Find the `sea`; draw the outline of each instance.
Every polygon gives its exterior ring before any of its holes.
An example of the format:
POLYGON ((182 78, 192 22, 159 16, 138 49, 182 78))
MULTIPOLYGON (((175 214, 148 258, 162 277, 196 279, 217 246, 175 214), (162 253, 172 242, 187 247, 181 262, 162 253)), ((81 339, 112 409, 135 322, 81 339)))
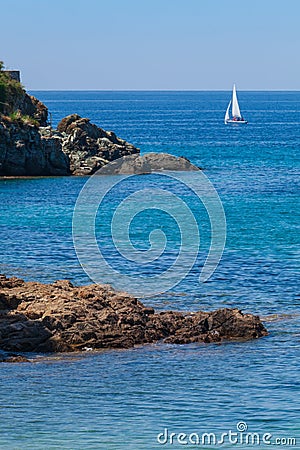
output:
MULTIPOLYGON (((175 273, 174 283, 166 292, 140 295, 142 301, 160 310, 194 311, 230 307, 260 316, 269 332, 268 336, 247 342, 177 345, 157 343, 124 350, 108 350, 60 355, 31 355, 33 363, 0 364, 0 450, 149 450, 161 448, 237 448, 300 448, 300 373, 299 192, 300 92, 279 91, 238 92, 241 111, 249 123, 241 126, 224 125, 224 116, 231 92, 220 91, 34 91, 34 95, 46 104, 52 115, 53 127, 68 114, 77 113, 140 148, 142 154, 155 152, 187 157, 195 166, 200 167, 218 195, 226 217, 226 240, 222 256, 211 277, 205 282, 199 282, 199 276, 210 247, 212 226, 210 214, 203 206, 202 199, 185 187, 199 174, 191 172, 178 181, 181 187, 164 175, 144 175, 133 178, 134 191, 174 189, 176 197, 187 203, 200 231, 200 243, 198 255, 186 274, 175 273)), ((61 279, 69 279, 77 286, 95 281, 76 254, 72 234, 72 218, 78 197, 87 181, 88 177, 39 177, 0 180, 0 273, 46 283, 61 279)), ((166 237, 165 253, 142 267, 143 276, 156 276, 173 264, 182 248, 180 239, 188 224, 182 219, 159 210, 160 200, 156 197, 155 209, 149 213, 146 208, 134 217, 130 226, 130 238, 139 253, 151 249, 151 231, 157 230, 166 237)), ((98 240, 107 261, 130 276, 140 276, 137 263, 116 252, 113 239, 108 234, 113 209, 126 198, 126 178, 121 186, 113 176, 113 188, 99 218, 98 240)), ((113 278, 104 267, 102 280, 118 288, 118 277, 113 278)), ((188 266, 191 256, 188 250, 180 264, 188 266)), ((98 179, 98 183, 109 182, 110 176, 98 179)), ((94 259, 87 246, 86 258, 94 259)))

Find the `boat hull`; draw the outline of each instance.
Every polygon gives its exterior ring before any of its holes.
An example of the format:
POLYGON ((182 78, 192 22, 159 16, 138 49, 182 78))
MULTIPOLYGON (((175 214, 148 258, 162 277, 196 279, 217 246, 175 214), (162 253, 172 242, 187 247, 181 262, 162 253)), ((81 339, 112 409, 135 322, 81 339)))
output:
POLYGON ((228 119, 230 120, 226 120, 225 123, 226 124, 248 124, 248 121, 244 120, 234 120, 228 119))

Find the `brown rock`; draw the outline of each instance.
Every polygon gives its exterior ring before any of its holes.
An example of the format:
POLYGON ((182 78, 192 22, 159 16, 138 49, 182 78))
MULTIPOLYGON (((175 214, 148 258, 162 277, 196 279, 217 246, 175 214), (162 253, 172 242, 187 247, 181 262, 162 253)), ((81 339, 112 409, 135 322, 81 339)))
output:
POLYGON ((30 95, 29 97, 33 106, 31 109, 29 116, 30 115, 39 122, 39 125, 43 127, 47 126, 48 114, 48 108, 40 101, 36 98, 34 96, 30 95))
POLYGON ((0 355, 0 362, 14 363, 27 362, 31 362, 25 356, 17 354, 2 354, 4 355, 0 355))
POLYGON ((57 130, 61 133, 67 133, 67 130, 69 133, 69 126, 76 121, 81 119, 81 117, 77 114, 71 114, 62 119, 59 123, 57 127, 57 130))
POLYGON ((46 126, 48 117, 48 110, 46 106, 40 101, 33 96, 28 94, 20 85, 18 89, 8 89, 6 93, 5 103, 4 104, 1 112, 5 115, 8 115, 14 112, 19 111, 21 115, 25 116, 29 116, 34 119, 37 120, 40 126, 46 126))
POLYGON ((141 302, 125 293, 117 292, 107 285, 95 285, 74 287, 67 279, 50 284, 44 284, 33 282, 25 282, 19 279, 0 276, 0 349, 7 351, 19 351, 60 352, 82 350, 87 347, 95 349, 104 348, 129 348, 135 345, 163 340, 170 343, 182 344, 194 342, 217 342, 230 339, 244 340, 257 338, 268 334, 258 316, 243 313, 236 309, 221 309, 211 312, 184 313, 171 311, 156 313, 152 308, 144 306, 141 302))

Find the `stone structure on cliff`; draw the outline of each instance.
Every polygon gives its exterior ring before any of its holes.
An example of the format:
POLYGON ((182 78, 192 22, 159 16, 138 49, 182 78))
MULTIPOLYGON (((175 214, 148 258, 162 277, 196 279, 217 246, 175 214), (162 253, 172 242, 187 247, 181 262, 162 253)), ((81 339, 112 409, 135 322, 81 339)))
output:
POLYGON ((56 282, 48 285, 35 282, 26 282, 17 278, 6 278, 3 274, 0 278, 0 350, 10 352, 59 352, 106 348, 129 348, 140 344, 153 343, 159 341, 181 344, 196 342, 206 343, 227 340, 243 340, 259 338, 267 333, 259 318, 250 314, 244 314, 236 309, 221 309, 211 312, 184 313, 171 311, 155 312, 152 307, 146 306, 136 299, 125 293, 115 291, 108 285, 95 285, 75 287, 67 280, 56 282))
POLYGON ((14 80, 20 83, 21 81, 20 71, 18 70, 3 70, 3 73, 7 75, 10 79, 14 80))

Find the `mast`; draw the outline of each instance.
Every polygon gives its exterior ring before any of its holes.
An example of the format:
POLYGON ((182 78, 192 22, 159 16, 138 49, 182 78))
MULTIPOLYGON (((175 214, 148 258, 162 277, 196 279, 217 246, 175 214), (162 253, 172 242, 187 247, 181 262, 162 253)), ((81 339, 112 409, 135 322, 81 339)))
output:
POLYGON ((236 89, 235 84, 233 85, 232 100, 232 116, 235 117, 241 118, 241 115, 239 106, 237 98, 236 89))

